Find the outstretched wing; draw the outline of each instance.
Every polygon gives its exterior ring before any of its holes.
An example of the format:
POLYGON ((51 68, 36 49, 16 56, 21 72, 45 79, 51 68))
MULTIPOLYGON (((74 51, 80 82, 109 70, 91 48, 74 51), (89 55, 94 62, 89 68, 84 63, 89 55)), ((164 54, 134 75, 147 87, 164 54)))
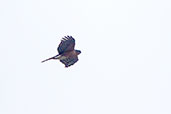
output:
POLYGON ((61 54, 65 52, 74 50, 75 44, 75 39, 71 36, 64 36, 66 37, 62 38, 61 42, 58 47, 57 49, 59 54, 61 54))
POLYGON ((65 59, 59 61, 61 62, 66 66, 64 67, 68 67, 74 64, 78 61, 78 57, 76 56, 72 57, 69 57, 65 59))

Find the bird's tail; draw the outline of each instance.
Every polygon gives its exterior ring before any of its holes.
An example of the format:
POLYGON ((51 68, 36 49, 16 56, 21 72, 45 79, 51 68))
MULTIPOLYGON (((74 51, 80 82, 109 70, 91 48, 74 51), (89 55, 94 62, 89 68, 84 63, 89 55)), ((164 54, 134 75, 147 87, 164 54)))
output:
POLYGON ((46 59, 40 62, 42 63, 52 59, 58 59, 58 56, 60 55, 55 55, 57 56, 54 56, 50 58, 46 59))

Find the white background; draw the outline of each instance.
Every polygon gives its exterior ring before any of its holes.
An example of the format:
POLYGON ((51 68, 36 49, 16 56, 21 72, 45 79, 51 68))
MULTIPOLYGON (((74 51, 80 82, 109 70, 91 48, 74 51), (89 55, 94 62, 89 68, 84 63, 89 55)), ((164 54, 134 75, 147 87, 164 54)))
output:
POLYGON ((0 114, 171 114, 171 0, 78 0, 1 0, 0 3, 0 76, 0 114), (56 49, 61 39, 64 35, 72 35, 76 40, 76 48, 82 51, 77 63, 69 68, 64 68, 64 65, 57 61, 52 60, 42 64, 42 60, 57 54, 56 49))

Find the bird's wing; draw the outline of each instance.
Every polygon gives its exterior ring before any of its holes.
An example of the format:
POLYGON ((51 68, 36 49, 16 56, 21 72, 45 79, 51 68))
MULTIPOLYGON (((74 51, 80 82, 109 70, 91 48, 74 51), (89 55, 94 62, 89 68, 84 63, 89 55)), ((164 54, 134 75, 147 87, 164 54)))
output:
POLYGON ((66 36, 63 38, 62 39, 57 49, 59 54, 61 54, 65 52, 74 50, 75 44, 75 39, 71 36, 66 36))
POLYGON ((64 67, 68 67, 74 64, 78 61, 78 56, 71 56, 73 57, 69 57, 65 59, 59 61, 61 62, 66 66, 64 67))

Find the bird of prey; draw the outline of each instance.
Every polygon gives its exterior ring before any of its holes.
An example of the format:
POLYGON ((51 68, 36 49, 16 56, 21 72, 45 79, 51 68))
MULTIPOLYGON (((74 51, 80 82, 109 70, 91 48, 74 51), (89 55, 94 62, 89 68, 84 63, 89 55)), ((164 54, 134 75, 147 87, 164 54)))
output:
POLYGON ((57 59, 65 65, 65 67, 68 67, 74 64, 78 61, 78 56, 81 52, 80 50, 76 50, 74 49, 75 45, 75 39, 71 36, 64 36, 64 39, 63 37, 57 49, 58 53, 58 55, 52 57, 42 61, 42 63, 49 60, 53 60, 57 59))

